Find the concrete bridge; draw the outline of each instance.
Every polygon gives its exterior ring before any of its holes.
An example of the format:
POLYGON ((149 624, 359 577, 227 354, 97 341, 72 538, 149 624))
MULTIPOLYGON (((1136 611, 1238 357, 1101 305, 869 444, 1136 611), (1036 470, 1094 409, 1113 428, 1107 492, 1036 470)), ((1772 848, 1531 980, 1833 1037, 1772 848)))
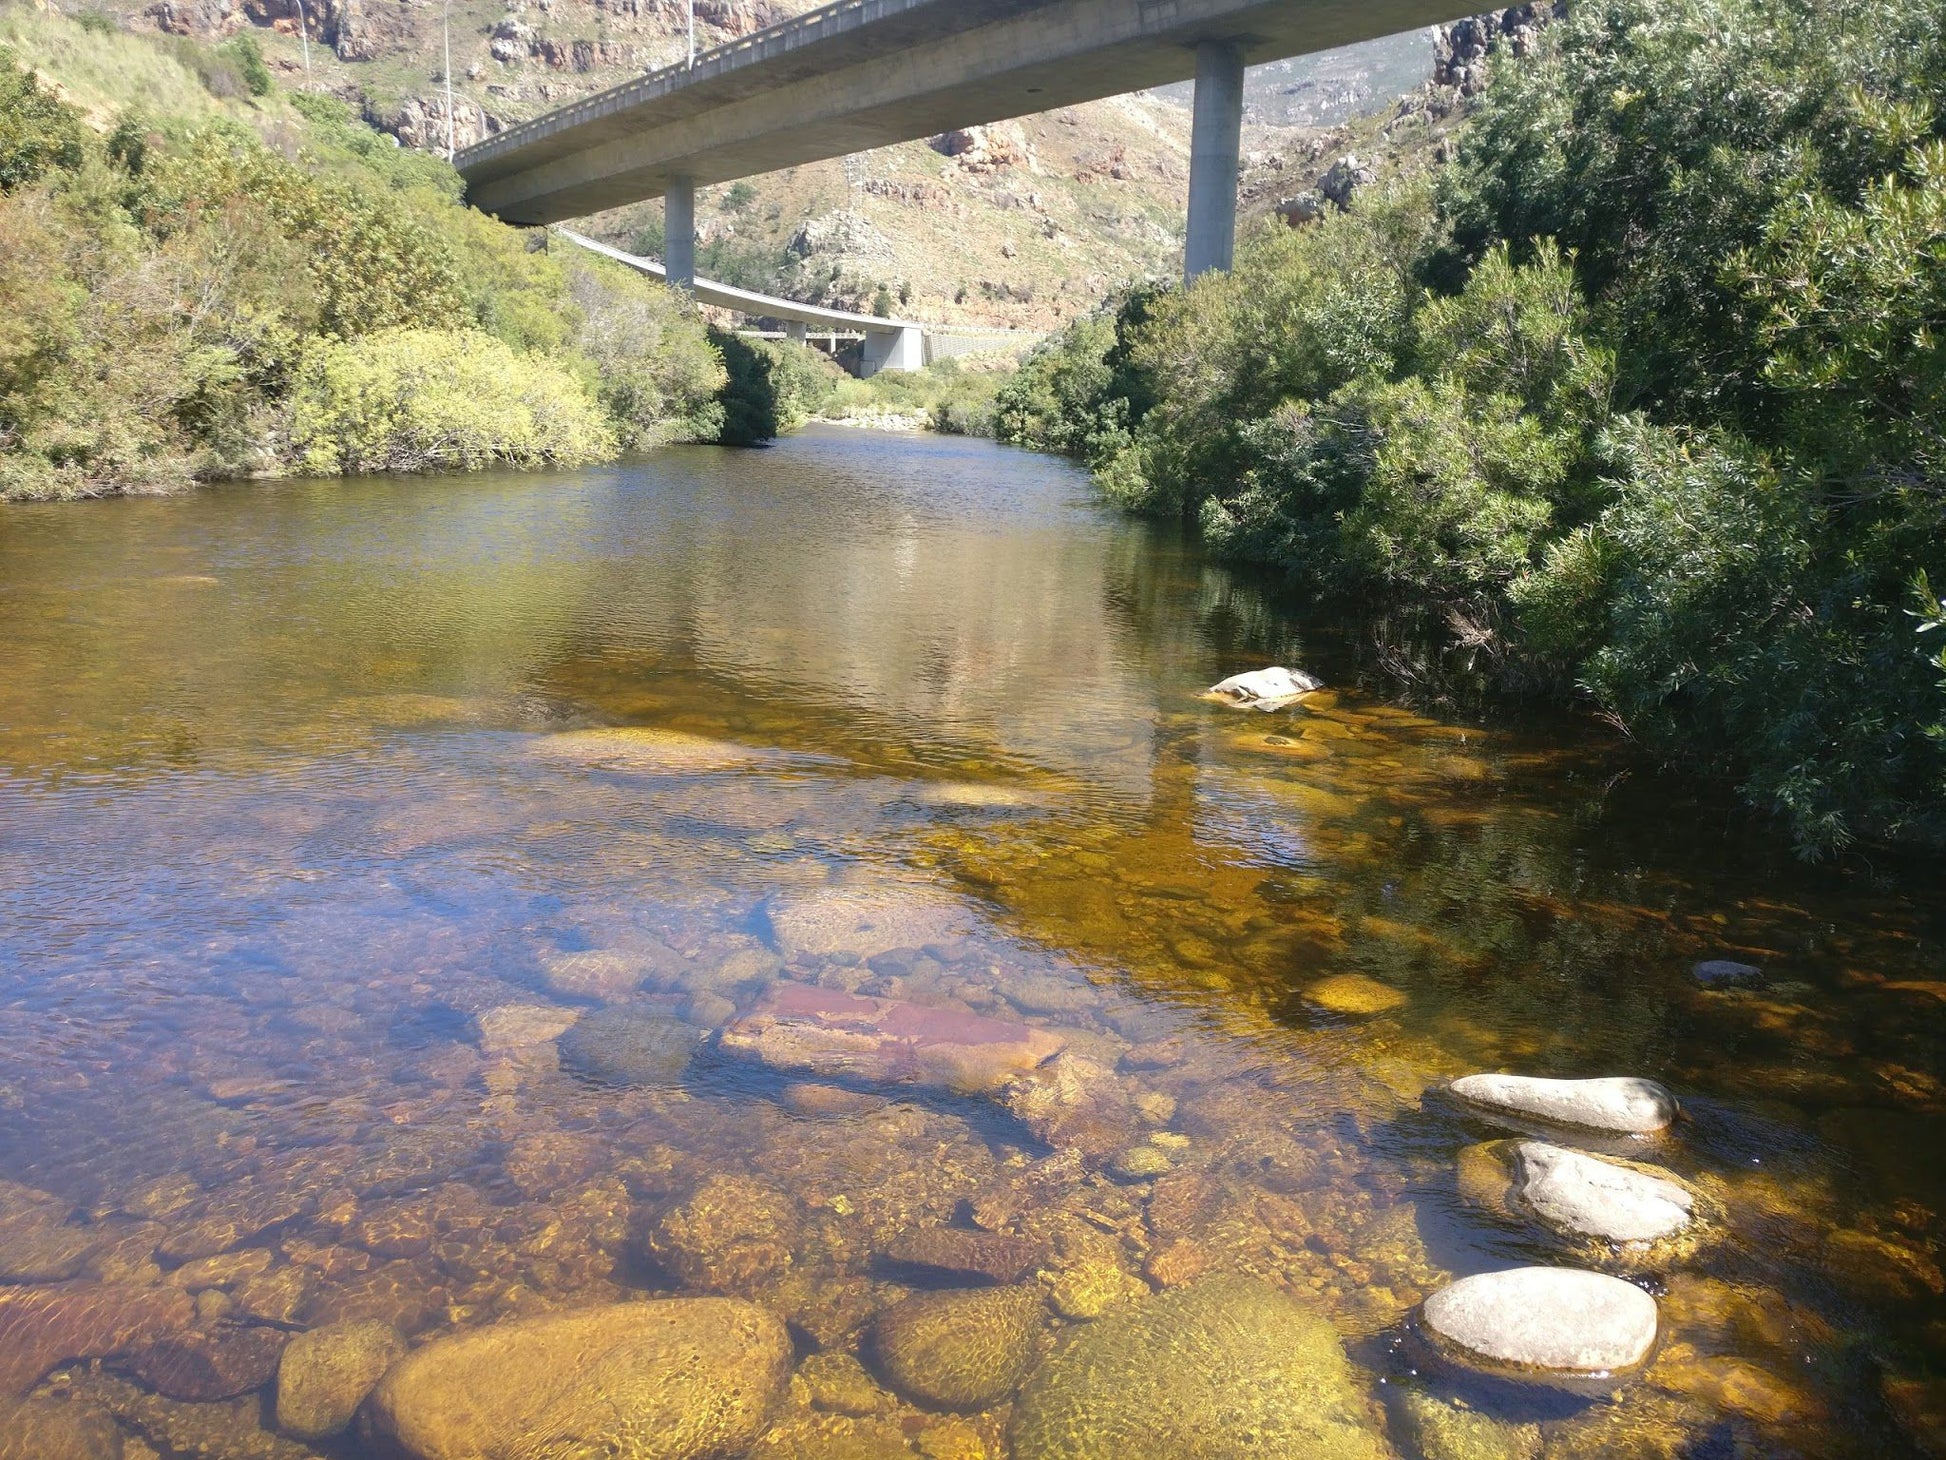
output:
MULTIPOLYGON (((1024 349, 1045 336, 1038 332, 923 323, 863 314, 795 301, 692 276, 688 286, 700 302, 784 323, 786 337, 803 342, 811 328, 861 335, 864 343, 859 375, 870 376, 881 370, 915 370, 939 360, 987 350, 1024 349)), ((664 264, 602 243, 571 230, 557 227, 553 234, 653 277, 666 280, 669 274, 664 264)))
POLYGON ((1244 66, 1322 50, 1453 19, 1460 0, 839 0, 707 53, 690 65, 665 68, 517 125, 460 151, 455 160, 475 205, 513 223, 546 224, 659 195, 665 197, 668 278, 680 285, 694 279, 694 188, 1184 79, 1195 78, 1185 276, 1229 266, 1233 253, 1244 66))

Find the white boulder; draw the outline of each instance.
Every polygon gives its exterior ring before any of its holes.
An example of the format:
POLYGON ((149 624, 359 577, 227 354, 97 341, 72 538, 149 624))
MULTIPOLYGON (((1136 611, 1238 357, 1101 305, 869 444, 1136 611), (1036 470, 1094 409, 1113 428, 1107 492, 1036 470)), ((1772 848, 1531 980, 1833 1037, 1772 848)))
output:
POLYGON ((1558 1233, 1624 1244, 1655 1242, 1677 1235, 1689 1226, 1695 1211, 1695 1196, 1682 1184, 1638 1168, 1540 1141, 1521 1141, 1515 1147, 1514 1197, 1539 1220, 1558 1233))
POLYGON ((1269 711, 1283 707, 1300 697, 1321 688, 1321 683, 1310 675, 1281 667, 1270 667, 1231 676, 1211 687, 1206 693, 1239 708, 1251 708, 1269 711))
POLYGON ((1422 1328, 1435 1347, 1449 1359, 1468 1366, 1501 1373, 1527 1371, 1538 1377, 1607 1378, 1635 1370, 1649 1357, 1658 1335, 1659 1313, 1653 1297, 1622 1279, 1578 1269, 1527 1267, 1466 1277, 1431 1295, 1422 1306, 1422 1328))
POLYGON ((1462 1076, 1449 1087, 1451 1094, 1466 1105, 1493 1116, 1535 1120, 1621 1134, 1649 1134, 1663 1130, 1677 1118, 1680 1109, 1672 1093, 1655 1081, 1632 1077, 1609 1077, 1573 1080, 1541 1078, 1497 1073, 1462 1076))

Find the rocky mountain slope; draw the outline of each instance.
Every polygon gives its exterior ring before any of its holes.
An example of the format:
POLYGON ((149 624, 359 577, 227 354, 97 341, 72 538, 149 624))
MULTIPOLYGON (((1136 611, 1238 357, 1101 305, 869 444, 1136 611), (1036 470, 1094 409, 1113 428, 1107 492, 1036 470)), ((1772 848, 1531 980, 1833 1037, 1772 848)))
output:
MULTIPOLYGON (((862 309, 1026 327, 1057 326, 1130 278, 1169 275, 1179 259, 1190 128, 1186 85, 1078 106, 711 188, 698 201, 702 272, 745 285, 862 309)), ((688 44, 683 0, 265 0, 103 0, 120 24, 210 40, 251 32, 283 85, 334 91, 406 145, 439 151, 682 57, 688 44), (452 108, 447 108, 446 49, 450 33, 452 108)), ((1434 63, 1433 36, 1419 32, 1254 69, 1247 87, 1245 209, 1301 217, 1334 175, 1354 182, 1368 172, 1354 151, 1437 145, 1437 109, 1398 111, 1394 98, 1424 81, 1434 63)), ((697 47, 708 48, 811 8, 806 0, 696 0, 697 47)), ((590 232, 649 253, 660 250, 660 204, 650 202, 587 220, 590 232)))

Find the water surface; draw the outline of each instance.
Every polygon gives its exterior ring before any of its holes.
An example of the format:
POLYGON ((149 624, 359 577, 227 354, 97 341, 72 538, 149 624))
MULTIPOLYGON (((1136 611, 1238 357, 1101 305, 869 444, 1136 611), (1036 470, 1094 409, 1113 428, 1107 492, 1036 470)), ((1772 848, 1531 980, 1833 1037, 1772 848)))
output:
MULTIPOLYGON (((1067 465, 978 442, 823 430, 757 453, 686 449, 579 474, 247 486, 174 499, 8 510, 0 533, 0 1178, 54 1196, 80 1259, 0 1245, 12 1281, 187 1286, 213 1332, 381 1316, 415 1338, 512 1315, 655 1292, 736 1292, 786 1315, 801 1352, 871 1353, 872 1316, 931 1279, 887 1260, 900 1234, 932 1225, 999 1231, 1037 1243, 1049 1334, 1105 1304, 1228 1270, 1266 1279, 1330 1316, 1398 1453, 1417 1454, 1401 1395, 1426 1392, 1505 1420, 1504 1454, 1904 1456, 1941 1398, 1942 1033, 1946 996, 1938 870, 1802 869, 1741 817, 1632 766, 1587 726, 1476 726, 1412 712, 1367 690, 1339 639, 1165 534, 1109 516, 1067 465), (1715 1205, 1706 1241, 1680 1253, 1588 1255, 1660 1296, 1663 1346, 1647 1374, 1592 1403, 1475 1386, 1425 1365, 1406 1335, 1414 1305, 1453 1275, 1568 1256, 1524 1221, 1461 1194, 1462 1151, 1497 1135, 1427 1093, 1469 1069, 1660 1078, 1689 1110, 1677 1134, 1635 1154, 1690 1177, 1715 1205), (780 985, 801 982, 1054 1029, 1094 1083, 1087 1122, 1037 1127, 996 1099, 796 1081, 711 1054, 712 1033, 780 985), (966 915, 923 944, 794 945, 778 928, 836 887, 966 915), (695 1043, 624 1071, 532 1029, 609 1009, 695 1043), (1279 715, 1240 714, 1197 698, 1204 684, 1264 662, 1311 666, 1337 687, 1279 715), (744 748, 659 763, 578 731, 644 726, 744 748), (1688 970, 1710 956, 1762 965, 1761 988, 1704 990, 1688 970), (1349 974, 1401 996, 1376 1014, 1326 1007, 1349 974)), ((760 1455, 941 1454, 945 1432, 1005 1456, 1006 1402, 950 1422, 884 1386, 865 1415, 790 1404, 760 1455)), ((41 1199, 6 1186, 0 1220, 41 1199)))

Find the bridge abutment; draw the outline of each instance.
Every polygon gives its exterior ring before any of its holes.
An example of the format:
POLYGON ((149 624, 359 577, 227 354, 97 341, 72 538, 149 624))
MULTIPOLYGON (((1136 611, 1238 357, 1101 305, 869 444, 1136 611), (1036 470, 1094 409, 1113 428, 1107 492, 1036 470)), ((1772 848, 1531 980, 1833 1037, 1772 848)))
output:
POLYGON ((1184 274, 1186 282, 1209 270, 1228 270, 1233 263, 1245 57, 1242 45, 1232 41, 1206 40, 1197 44, 1184 274))
POLYGON ((693 291, 695 275, 694 183, 686 179, 670 183, 665 193, 664 260, 667 282, 674 287, 693 291))

